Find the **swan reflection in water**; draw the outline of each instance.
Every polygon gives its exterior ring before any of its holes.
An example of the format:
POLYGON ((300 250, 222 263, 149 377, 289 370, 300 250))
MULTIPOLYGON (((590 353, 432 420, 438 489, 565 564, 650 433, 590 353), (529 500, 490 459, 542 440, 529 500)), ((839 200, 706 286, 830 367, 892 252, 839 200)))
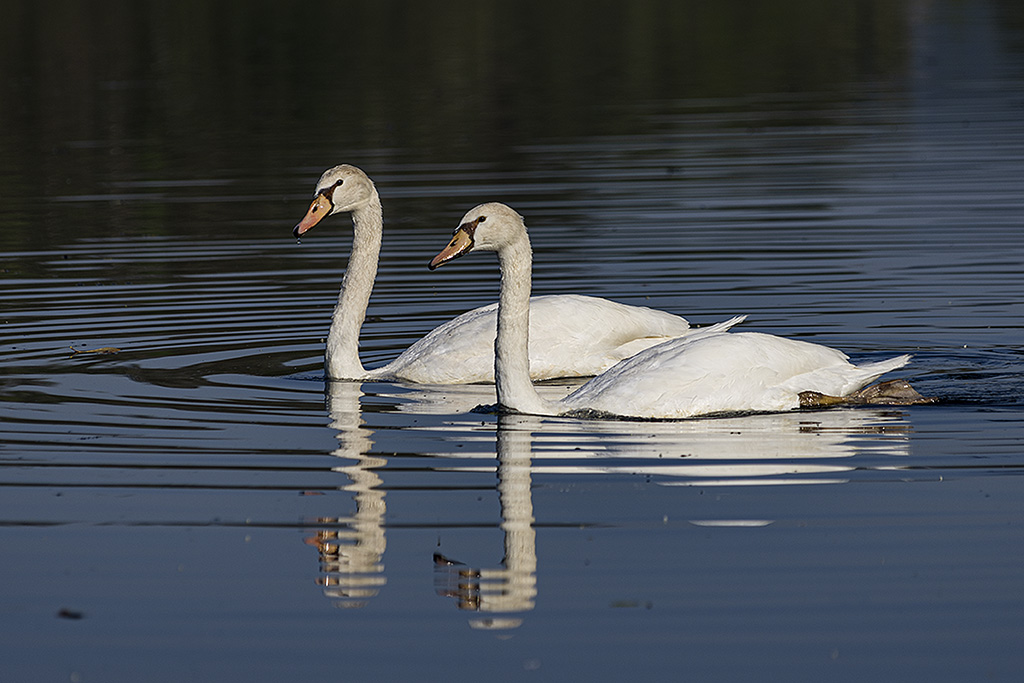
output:
POLYGON ((536 585, 537 560, 531 485, 531 430, 538 428, 536 419, 528 416, 502 415, 498 417, 496 442, 498 489, 504 539, 504 555, 501 568, 471 568, 455 565, 436 554, 441 594, 456 598, 459 608, 494 615, 469 621, 473 628, 494 630, 516 628, 522 623, 522 619, 512 615, 532 610, 537 592, 536 585))
MULTIPOLYGON (((550 417, 532 417, 535 428, 531 474, 631 474, 667 477, 657 483, 665 485, 720 485, 812 483, 835 483, 847 480, 843 473, 865 468, 865 462, 849 463, 854 456, 896 457, 909 455, 909 424, 902 409, 856 407, 808 411, 796 411, 674 421, 590 420, 550 417)), ((395 397, 405 399, 398 409, 414 413, 445 414, 455 407, 464 411, 494 402, 494 386, 468 385, 430 389, 418 386, 395 397)), ((481 432, 478 419, 468 418, 449 422, 434 428, 457 433, 461 442, 489 440, 491 434, 481 432)), ((549 400, 573 391, 573 384, 560 383, 537 387, 549 400)), ((444 452, 446 458, 477 457, 470 453, 444 452)), ((899 461, 886 463, 878 469, 900 469, 899 461)), ((465 471, 481 471, 482 467, 466 466, 465 471)))
MULTIPOLYGON (((373 433, 364 423, 360 406, 367 396, 391 410, 437 417, 420 421, 412 428, 438 447, 438 464, 431 469, 440 472, 495 472, 497 479, 505 552, 500 567, 476 567, 436 556, 437 591, 456 600, 458 607, 488 615, 469 621, 474 628, 508 629, 520 625, 522 613, 533 609, 537 595, 537 564, 532 485, 538 475, 644 475, 661 485, 762 485, 843 483, 858 471, 900 469, 899 457, 908 455, 910 427, 901 409, 847 408, 682 421, 649 422, 584 420, 504 414, 494 418, 468 413, 473 407, 494 402, 494 385, 420 386, 371 384, 366 387, 357 383, 331 382, 328 399, 331 427, 337 431, 338 447, 332 454, 351 462, 333 469, 350 479, 344 490, 354 493, 355 513, 349 517, 319 520, 324 527, 311 542, 319 548, 324 592, 342 607, 362 607, 386 585, 384 570, 386 502, 378 470, 387 463, 384 457, 370 455, 373 433), (477 443, 480 449, 460 448, 477 443)), ((695 519, 690 522, 706 526, 766 526, 772 520, 695 519)), ((539 387, 553 397, 573 390, 571 381, 539 387)))
POLYGON ((385 528, 385 494, 377 470, 386 464, 386 458, 369 455, 372 445, 372 432, 364 426, 359 400, 363 395, 361 384, 348 382, 330 382, 327 398, 330 426, 335 431, 339 444, 333 455, 350 460, 352 464, 331 468, 349 477, 350 483, 342 489, 354 493, 355 513, 351 517, 317 520, 322 524, 329 524, 308 541, 319 549, 321 576, 319 581, 328 597, 333 598, 339 607, 363 607, 369 599, 377 595, 386 581, 382 559, 386 547, 385 528))

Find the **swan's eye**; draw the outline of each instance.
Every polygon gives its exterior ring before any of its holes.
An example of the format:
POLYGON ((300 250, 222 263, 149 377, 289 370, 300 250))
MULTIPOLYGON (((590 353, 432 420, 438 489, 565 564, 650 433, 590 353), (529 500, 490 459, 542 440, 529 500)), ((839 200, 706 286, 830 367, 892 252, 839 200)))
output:
POLYGON ((476 222, 478 223, 482 223, 485 222, 486 218, 486 216, 480 216, 477 220, 476 222))

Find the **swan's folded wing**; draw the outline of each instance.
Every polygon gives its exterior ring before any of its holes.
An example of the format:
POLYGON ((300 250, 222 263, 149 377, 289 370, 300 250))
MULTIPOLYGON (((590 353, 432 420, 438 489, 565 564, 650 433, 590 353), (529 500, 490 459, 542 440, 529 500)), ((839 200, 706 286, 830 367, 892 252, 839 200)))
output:
POLYGON ((757 333, 717 333, 689 339, 685 337, 659 345, 625 360, 589 382, 567 398, 563 405, 569 409, 586 408, 630 417, 681 418, 716 413, 789 410, 799 407, 799 392, 810 390, 837 395, 844 395, 863 386, 881 374, 904 364, 906 356, 858 367, 849 363, 845 354, 829 347, 757 333))
MULTIPOLYGON (((649 308, 626 305, 600 298, 577 295, 552 295, 532 297, 530 313, 530 367, 532 380, 596 375, 637 352, 691 332, 689 323, 682 317, 649 308)), ((396 379, 439 384, 493 381, 493 347, 496 330, 496 303, 465 313, 443 324, 415 343, 391 364, 382 369, 396 379)))
POLYGON ((530 360, 531 378, 535 380, 559 377, 596 375, 642 350, 687 333, 690 329, 689 323, 682 317, 650 308, 626 305, 600 298, 577 295, 534 296, 530 303, 530 360))
POLYGON ((414 343, 392 362, 380 370, 385 378, 432 384, 460 384, 493 382, 494 351, 493 346, 496 330, 496 317, 497 303, 466 312, 442 324, 414 343))

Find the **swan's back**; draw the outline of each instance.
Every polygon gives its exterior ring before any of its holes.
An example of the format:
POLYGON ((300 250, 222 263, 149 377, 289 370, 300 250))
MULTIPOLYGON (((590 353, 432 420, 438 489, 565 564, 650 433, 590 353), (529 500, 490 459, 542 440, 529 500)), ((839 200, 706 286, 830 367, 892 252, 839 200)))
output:
MULTIPOLYGON (((632 306, 594 297, 578 295, 534 296, 530 302, 530 375, 533 380, 596 375, 638 352, 689 332, 689 323, 682 317, 649 308, 632 306)), ((494 381, 494 342, 496 333, 497 303, 469 311, 439 326, 411 346, 391 364, 381 369, 389 378, 424 383, 446 384, 494 381)))
POLYGON ((884 373, 906 364, 910 356, 902 356, 885 361, 855 367, 841 351, 811 343, 750 332, 700 335, 668 341, 629 358, 592 380, 565 399, 562 405, 566 410, 589 409, 623 416, 661 418, 680 418, 724 412, 793 410, 799 406, 799 392, 814 391, 833 396, 844 396, 866 385, 884 373))

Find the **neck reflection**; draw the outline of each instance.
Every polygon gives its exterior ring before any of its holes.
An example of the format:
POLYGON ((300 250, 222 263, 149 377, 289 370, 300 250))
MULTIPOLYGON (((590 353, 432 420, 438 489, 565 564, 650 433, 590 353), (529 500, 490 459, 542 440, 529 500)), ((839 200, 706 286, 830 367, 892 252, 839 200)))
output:
POLYGON ((325 595, 333 599, 336 605, 343 608, 362 608, 379 593, 386 581, 382 559, 386 547, 385 528, 386 503, 381 479, 375 471, 386 464, 386 458, 368 455, 373 444, 372 431, 364 426, 360 409, 360 399, 363 395, 361 384, 350 382, 329 382, 327 400, 331 428, 337 430, 338 447, 331 454, 353 462, 349 465, 331 468, 347 476, 351 483, 341 489, 354 493, 355 513, 347 517, 317 519, 323 527, 307 542, 318 547, 321 575, 317 582, 323 586, 325 595))
POLYGON ((522 622, 521 613, 534 609, 537 592, 537 559, 531 484, 531 431, 539 423, 533 417, 517 415, 502 415, 498 418, 496 439, 498 488, 502 520, 500 526, 504 534, 504 556, 500 568, 469 568, 437 555, 435 559, 439 568, 439 592, 456 599, 459 608, 488 614, 470 621, 471 628, 497 630, 517 628, 522 622))

